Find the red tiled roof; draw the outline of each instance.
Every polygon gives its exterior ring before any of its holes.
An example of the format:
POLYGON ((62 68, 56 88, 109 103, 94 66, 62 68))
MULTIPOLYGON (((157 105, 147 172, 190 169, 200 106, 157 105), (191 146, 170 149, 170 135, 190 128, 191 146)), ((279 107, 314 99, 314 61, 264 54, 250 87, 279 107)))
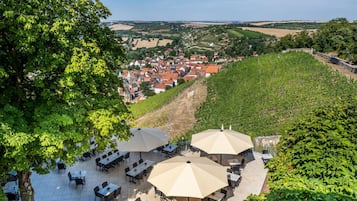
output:
POLYGON ((207 64, 206 73, 212 74, 215 73, 217 73, 219 72, 219 66, 216 64, 209 64, 208 66, 207 64))
POLYGON ((153 87, 159 89, 165 89, 166 87, 166 85, 164 84, 157 84, 153 87))

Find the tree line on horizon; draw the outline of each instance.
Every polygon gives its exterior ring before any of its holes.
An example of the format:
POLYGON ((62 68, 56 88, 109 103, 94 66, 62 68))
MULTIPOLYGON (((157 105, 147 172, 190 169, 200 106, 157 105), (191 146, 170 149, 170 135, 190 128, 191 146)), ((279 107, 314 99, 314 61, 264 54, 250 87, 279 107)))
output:
POLYGON ((313 48, 317 51, 327 53, 331 53, 343 59, 353 63, 357 63, 357 22, 350 22, 344 18, 339 18, 331 20, 327 23, 321 25, 319 29, 313 33, 305 30, 294 35, 289 34, 281 38, 273 47, 274 51, 279 51, 288 49, 293 48, 313 48))

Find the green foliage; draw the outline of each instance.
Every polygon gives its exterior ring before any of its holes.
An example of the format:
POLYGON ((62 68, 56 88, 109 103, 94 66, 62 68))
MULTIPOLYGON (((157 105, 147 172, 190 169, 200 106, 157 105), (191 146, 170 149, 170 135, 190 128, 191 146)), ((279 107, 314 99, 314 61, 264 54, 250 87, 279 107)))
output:
POLYGON ((315 108, 333 103, 341 98, 345 98, 349 95, 357 95, 356 83, 339 74, 333 72, 326 66, 314 59, 311 55, 302 52, 294 53, 290 53, 270 54, 252 58, 246 59, 240 62, 227 65, 220 73, 208 78, 208 94, 206 102, 202 105, 196 113, 196 117, 199 122, 191 132, 194 133, 211 128, 220 128, 222 124, 228 126, 230 123, 234 129, 252 136, 269 135, 282 135, 287 127, 300 118, 307 114, 315 108))
POLYGON ((185 81, 183 78, 179 78, 177 81, 177 84, 180 85, 186 82, 185 81))
POLYGON ((89 140, 91 136, 95 136, 100 148, 104 149, 110 141, 110 137, 114 134, 121 138, 126 138, 129 133, 129 128, 126 122, 128 118, 128 111, 116 90, 121 84, 115 74, 118 70, 125 57, 123 48, 117 42, 112 31, 100 24, 100 20, 107 17, 110 13, 100 1, 84 1, 80 0, 66 1, 16 1, 10 0, 0 3, 0 31, 2 36, 0 40, 0 158, 1 175, 11 170, 23 173, 34 170, 40 173, 45 173, 55 166, 55 159, 60 158, 69 164, 73 163, 76 157, 89 148, 89 140), (79 142, 82 146, 78 147, 79 142))
POLYGON ((278 51, 290 48, 310 48, 312 47, 318 51, 327 53, 332 52, 337 53, 337 56, 346 60, 356 63, 357 61, 357 23, 355 22, 350 23, 346 19, 342 18, 338 18, 320 26, 320 28, 312 35, 305 31, 300 32, 294 36, 290 35, 285 36, 275 43, 274 47, 278 51))
POLYGON ((0 192, 0 201, 7 201, 7 199, 5 195, 1 190, 0 192))
POLYGON ((149 97, 155 95, 155 93, 152 89, 151 91, 151 83, 149 82, 142 82, 140 86, 140 90, 142 90, 142 91, 145 95, 145 96, 149 97))
POLYGON ((314 48, 320 51, 325 52, 329 52, 336 51, 339 57, 346 59, 355 63, 357 62, 357 23, 355 22, 349 23, 346 19, 342 18, 337 18, 339 19, 332 20, 326 24, 322 26, 316 33, 314 37, 314 48))
POLYGON ((230 28, 232 29, 227 29, 227 32, 230 37, 230 42, 227 46, 225 52, 228 56, 232 57, 243 56, 251 56, 254 54, 262 54, 267 52, 268 51, 267 46, 269 44, 268 42, 272 37, 265 34, 253 31, 248 30, 244 30, 240 28, 234 28, 236 29, 230 28))
POLYGON ((193 81, 189 82, 186 82, 175 87, 162 93, 158 94, 138 103, 133 105, 129 108, 132 113, 134 119, 139 117, 147 113, 157 109, 168 103, 174 99, 181 92, 185 89, 193 84, 193 81))
POLYGON ((300 190, 282 189, 278 189, 280 190, 273 191, 269 194, 268 194, 266 199, 264 200, 271 201, 281 200, 292 201, 303 201, 307 200, 316 201, 353 201, 357 200, 351 197, 336 193, 328 193, 305 190, 300 190))
POLYGON ((252 194, 248 196, 245 200, 246 201, 265 201, 266 199, 267 198, 263 195, 254 195, 252 194))
POLYGON ((311 48, 313 44, 313 38, 308 34, 310 33, 306 31, 302 31, 300 32, 293 36, 294 35, 289 34, 281 38, 280 39, 280 40, 275 43, 275 49, 279 51, 284 50, 291 48, 311 48))
POLYGON ((269 171, 269 185, 271 193, 267 196, 268 200, 357 200, 357 96, 342 99, 332 106, 326 105, 315 110, 299 121, 283 135, 279 143, 279 156, 268 162, 269 171))

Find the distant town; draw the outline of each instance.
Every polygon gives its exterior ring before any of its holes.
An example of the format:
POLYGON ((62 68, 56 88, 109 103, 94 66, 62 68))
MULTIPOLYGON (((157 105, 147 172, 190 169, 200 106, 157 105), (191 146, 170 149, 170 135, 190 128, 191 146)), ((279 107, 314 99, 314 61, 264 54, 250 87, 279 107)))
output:
POLYGON ((149 96, 163 92, 178 85, 188 81, 203 77, 208 77, 219 72, 221 69, 223 63, 240 60, 244 57, 230 58, 228 59, 215 57, 214 63, 208 63, 208 58, 204 55, 191 55, 190 58, 185 58, 183 52, 171 59, 164 59, 169 55, 172 50, 170 48, 165 51, 163 55, 156 58, 148 57, 142 60, 134 60, 129 63, 127 69, 119 73, 119 78, 123 79, 123 87, 118 89, 119 94, 124 97, 125 102, 136 103, 145 99, 149 96), (149 91, 154 93, 145 93, 145 87, 149 91))

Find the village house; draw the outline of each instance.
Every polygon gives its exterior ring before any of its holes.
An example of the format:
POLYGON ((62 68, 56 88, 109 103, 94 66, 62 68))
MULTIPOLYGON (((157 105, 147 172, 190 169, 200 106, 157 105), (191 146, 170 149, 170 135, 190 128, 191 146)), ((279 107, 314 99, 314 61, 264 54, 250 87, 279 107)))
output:
POLYGON ((154 92, 157 94, 162 93, 160 92, 165 92, 166 88, 166 85, 164 84, 155 84, 154 88, 154 92))
POLYGON ((208 64, 206 67, 206 72, 205 77, 208 77, 214 74, 217 74, 219 72, 220 68, 217 64, 208 64))

